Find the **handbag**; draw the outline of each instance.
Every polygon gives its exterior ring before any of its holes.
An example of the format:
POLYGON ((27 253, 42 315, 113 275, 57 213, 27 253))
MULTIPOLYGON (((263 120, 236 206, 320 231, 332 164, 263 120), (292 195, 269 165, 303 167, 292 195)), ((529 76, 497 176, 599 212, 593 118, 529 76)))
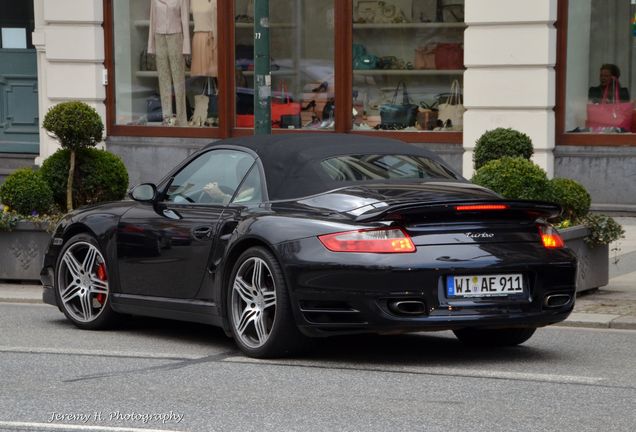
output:
POLYGON ((630 102, 620 102, 619 93, 619 85, 617 80, 613 78, 613 85, 615 93, 613 103, 609 101, 608 96, 609 85, 605 88, 601 102, 600 104, 592 103, 587 103, 587 114, 586 127, 590 129, 598 131, 605 128, 619 128, 624 131, 632 132, 632 126, 633 104, 630 102))
POLYGON ((462 102, 462 98, 460 84, 458 80, 454 80, 451 85, 450 95, 444 103, 439 103, 439 110, 438 117, 442 122, 446 130, 462 131, 463 127, 463 114, 465 110, 462 102))
POLYGON ((437 44, 432 43, 425 46, 416 48, 415 51, 415 56, 414 65, 415 69, 436 69, 436 52, 437 44))
POLYGON ((140 71, 157 71, 156 64, 156 54, 150 54, 147 52, 147 48, 144 48, 140 55, 140 71))
POLYGON ((366 53, 358 56, 353 59, 353 69, 362 70, 378 69, 379 60, 377 56, 370 54, 366 53))
POLYGON ((434 22, 438 21, 438 0, 417 0, 413 2, 412 9, 413 21, 416 22, 426 23, 427 22, 434 22))
POLYGON ((239 114, 237 115, 236 116, 236 127, 243 128, 253 128, 254 126, 254 114, 239 114))
POLYGON ((465 18, 464 5, 464 0, 440 0, 439 6, 441 9, 441 16, 444 22, 453 23, 457 23, 464 22, 465 18))
POLYGON ((163 120, 161 101, 160 97, 158 95, 154 95, 146 98, 146 102, 147 122, 162 122, 163 120))
POLYGON ((406 85, 404 82, 399 82, 397 86, 390 104, 384 104, 380 106, 381 127, 398 128, 403 128, 415 125, 417 116, 418 106, 410 102, 406 85), (396 103, 400 87, 402 87, 402 103, 396 103))
POLYGON ((455 70, 464 68, 464 53, 461 44, 455 43, 440 43, 435 48, 435 69, 451 69, 455 70))
POLYGON ((432 130, 436 125, 438 117, 438 111, 428 108, 418 108, 417 116, 416 121, 416 127, 421 130, 432 130))
POLYGON ((281 115, 280 128, 285 129, 299 129, 302 127, 301 122, 301 115, 300 114, 296 115, 281 115))
POLYGON ((286 85, 282 81, 280 89, 281 96, 280 101, 272 99, 271 106, 271 119, 273 123, 281 124, 281 117, 284 115, 297 115, 300 119, 301 104, 296 102, 292 102, 287 91, 286 85))
POLYGON ((412 18, 412 0, 357 0, 354 4, 354 22, 359 23, 390 23, 411 22, 412 18))

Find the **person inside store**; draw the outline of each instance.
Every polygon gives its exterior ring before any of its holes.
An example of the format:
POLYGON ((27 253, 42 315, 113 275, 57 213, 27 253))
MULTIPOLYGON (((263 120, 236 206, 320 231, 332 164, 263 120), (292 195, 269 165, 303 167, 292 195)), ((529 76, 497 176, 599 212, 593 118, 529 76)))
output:
POLYGON ((630 97, 629 90, 625 87, 621 87, 619 80, 621 74, 619 68, 614 64, 603 64, 600 69, 599 79, 600 84, 597 86, 590 87, 588 91, 588 100, 592 103, 601 103, 605 98, 607 102, 630 102, 630 97), (619 101, 615 100, 617 89, 618 89, 619 101))

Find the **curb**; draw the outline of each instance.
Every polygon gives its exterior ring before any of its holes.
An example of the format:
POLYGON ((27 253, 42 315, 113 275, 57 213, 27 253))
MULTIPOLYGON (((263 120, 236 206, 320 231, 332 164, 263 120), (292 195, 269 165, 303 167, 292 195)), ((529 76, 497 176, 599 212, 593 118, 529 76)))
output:
MULTIPOLYGON (((566 320, 550 326, 563 327, 597 329, 609 329, 632 330, 636 330, 636 316, 630 315, 624 315, 602 314, 574 312, 566 320)), ((0 295, 0 303, 11 304, 44 304, 41 297, 9 296, 5 296, 0 295)))
POLYGON ((606 328, 628 330, 636 330, 636 316, 630 315, 597 314, 593 313, 589 313, 573 312, 565 321, 555 324, 555 326, 568 327, 591 328, 601 329, 606 328))

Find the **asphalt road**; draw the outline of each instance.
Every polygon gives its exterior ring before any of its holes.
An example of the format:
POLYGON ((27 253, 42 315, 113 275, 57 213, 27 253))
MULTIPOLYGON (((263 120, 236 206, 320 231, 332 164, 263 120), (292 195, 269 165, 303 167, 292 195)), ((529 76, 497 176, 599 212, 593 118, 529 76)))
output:
POLYGON ((468 349, 458 343, 450 332, 393 336, 349 337, 315 341, 304 356, 287 360, 261 361, 244 358, 218 328, 151 319, 132 319, 116 331, 94 332, 77 330, 53 307, 41 305, 0 304, 0 430, 59 430, 132 431, 154 429, 185 431, 508 431, 635 431, 636 423, 636 331, 551 328, 541 330, 522 347, 493 350, 468 349))

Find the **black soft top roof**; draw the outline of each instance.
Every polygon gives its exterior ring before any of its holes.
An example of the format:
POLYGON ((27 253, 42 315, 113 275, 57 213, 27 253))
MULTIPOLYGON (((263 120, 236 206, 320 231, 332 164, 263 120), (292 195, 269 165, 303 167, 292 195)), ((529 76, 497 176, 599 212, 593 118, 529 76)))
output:
POLYGON ((347 134, 297 133, 299 134, 267 135, 229 138, 208 144, 203 150, 221 146, 238 146, 250 149, 259 156, 265 171, 269 200, 278 200, 302 197, 324 192, 333 188, 347 185, 342 182, 335 186, 323 173, 318 162, 328 158, 341 155, 388 154, 400 154, 426 157, 435 160, 454 172, 448 165, 432 152, 415 144, 408 144, 398 140, 360 135, 347 134))

